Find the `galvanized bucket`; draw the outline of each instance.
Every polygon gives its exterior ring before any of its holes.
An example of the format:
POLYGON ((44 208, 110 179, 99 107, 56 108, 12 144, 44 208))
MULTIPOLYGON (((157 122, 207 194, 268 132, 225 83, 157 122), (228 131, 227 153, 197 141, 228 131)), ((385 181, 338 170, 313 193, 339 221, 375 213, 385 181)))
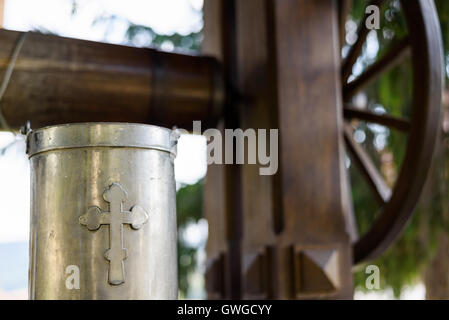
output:
POLYGON ((175 200, 174 159, 176 152, 177 137, 172 130, 149 125, 117 123, 83 123, 53 126, 31 131, 27 134, 27 151, 31 166, 31 210, 29 292, 30 299, 177 299, 176 204, 175 200))

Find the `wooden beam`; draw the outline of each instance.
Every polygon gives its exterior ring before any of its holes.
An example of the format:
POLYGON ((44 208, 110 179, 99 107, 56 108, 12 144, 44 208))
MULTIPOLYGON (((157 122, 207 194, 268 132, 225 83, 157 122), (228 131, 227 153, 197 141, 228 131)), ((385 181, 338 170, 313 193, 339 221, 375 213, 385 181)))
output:
MULTIPOLYGON (((240 189, 241 179, 238 165, 227 165, 211 164, 208 168, 204 190, 204 214, 209 223, 209 237, 206 249, 207 256, 206 271, 206 286, 209 299, 241 299, 241 256, 240 252, 241 238, 241 193, 240 189)), ((204 29, 205 38, 202 48, 203 52, 217 57, 223 66, 227 93, 231 92, 236 78, 235 67, 235 31, 234 27, 235 9, 233 0, 209 0, 204 2, 204 18, 205 22, 204 29)), ((225 111, 218 126, 224 137, 224 128, 238 127, 240 118, 234 116, 236 103, 232 94, 227 94, 225 101, 225 111)))
MULTIPOLYGON (((264 0, 236 1, 236 28, 238 32, 236 37, 237 49, 237 89, 240 95, 244 97, 239 109, 242 129, 266 129, 268 140, 270 136, 270 129, 278 129, 276 104, 277 100, 276 66, 274 62, 276 45, 274 37, 273 2, 264 0)), ((246 299, 273 299, 277 297, 276 276, 274 268, 275 258, 276 231, 281 228, 281 209, 279 203, 280 190, 274 185, 279 175, 260 175, 259 169, 261 165, 243 164, 241 168, 242 176, 242 219, 243 228, 242 237, 242 268, 241 272, 243 276, 242 296, 246 299)))
POLYGON ((351 247, 347 224, 348 209, 346 203, 347 190, 344 166, 342 103, 340 76, 340 53, 337 2, 332 0, 286 0, 274 1, 277 79, 280 138, 280 152, 282 203, 284 226, 279 237, 280 298, 352 298, 351 247), (332 264, 321 264, 314 260, 317 256, 328 257, 332 264), (332 274, 323 271, 332 269, 332 274))
POLYGON ((227 128, 279 129, 280 143, 280 170, 273 176, 260 176, 257 165, 228 165, 224 168, 209 165, 205 193, 205 213, 210 225, 210 242, 207 249, 208 258, 208 292, 210 297, 287 299, 324 297, 331 298, 352 298, 351 250, 349 224, 344 219, 349 216, 343 146, 343 115, 341 94, 337 13, 336 1, 330 0, 263 0, 241 1, 214 0, 205 2, 206 43, 213 46, 223 60, 229 96, 224 124, 227 128), (317 268, 312 260, 318 256, 330 258, 317 268), (207 32, 219 21, 220 29, 212 33, 207 32), (210 10, 218 3, 218 13, 214 16, 210 10), (225 287, 221 295, 215 295, 216 289, 225 287), (216 278, 221 270, 222 278, 216 278))
MULTIPOLYGON (((30 32, 26 37, 8 87, 1 103, 4 116, 11 127, 17 128, 29 119, 33 128, 54 124, 93 121, 115 121, 148 123, 170 127, 175 125, 190 130, 193 120, 203 120, 203 127, 215 126, 215 121, 221 113, 221 104, 223 96, 220 67, 215 58, 163 52, 152 49, 123 46, 60 37, 30 32)), ((11 54, 21 33, 12 31, 0 30, 0 78, 8 65, 11 54)))

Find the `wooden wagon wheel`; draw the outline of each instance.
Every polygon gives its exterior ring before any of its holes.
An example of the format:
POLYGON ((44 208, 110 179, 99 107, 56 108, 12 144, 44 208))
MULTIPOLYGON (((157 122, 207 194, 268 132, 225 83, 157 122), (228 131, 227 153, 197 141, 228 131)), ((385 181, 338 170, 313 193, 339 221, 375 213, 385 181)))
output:
MULTIPOLYGON (((358 37, 343 60, 341 69, 344 107, 344 138, 347 151, 351 159, 367 182, 381 208, 371 229, 353 242, 354 264, 375 258, 384 252, 400 234, 411 216, 425 182, 428 171, 430 167, 439 126, 440 111, 443 82, 443 60, 440 25, 433 0, 401 0, 401 10, 407 23, 408 36, 395 41, 389 50, 355 78, 351 76, 354 65, 361 54, 369 32, 364 21, 371 15, 367 13, 357 29, 358 37), (409 119, 394 117, 390 115, 378 114, 367 109, 358 109, 351 106, 351 98, 374 80, 401 62, 408 52, 410 53, 413 73, 413 88, 411 109, 412 113, 409 119), (363 146, 355 141, 352 127, 350 123, 353 119, 376 124, 404 132, 408 137, 404 160, 393 188, 389 187, 368 153, 363 146)), ((340 0, 340 33, 344 37, 346 18, 349 11, 350 1, 340 0)), ((384 0, 374 0, 368 4, 380 7, 389 2, 384 0)))

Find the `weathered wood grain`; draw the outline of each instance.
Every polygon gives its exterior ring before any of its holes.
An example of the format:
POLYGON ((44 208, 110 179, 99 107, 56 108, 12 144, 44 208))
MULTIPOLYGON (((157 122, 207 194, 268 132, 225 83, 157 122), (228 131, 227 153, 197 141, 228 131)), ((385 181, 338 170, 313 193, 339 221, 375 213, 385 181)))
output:
MULTIPOLYGON (((21 50, 7 90, 1 102, 3 113, 11 127, 17 128, 30 119, 33 128, 54 124, 93 121, 115 121, 148 123, 171 127, 175 125, 189 130, 193 120, 203 120, 203 126, 215 126, 215 120, 221 112, 222 88, 219 65, 215 58, 161 52, 153 49, 122 46, 34 33, 29 33, 21 50)), ((4 73, 15 45, 21 33, 12 31, 0 30, 0 77, 4 73)))

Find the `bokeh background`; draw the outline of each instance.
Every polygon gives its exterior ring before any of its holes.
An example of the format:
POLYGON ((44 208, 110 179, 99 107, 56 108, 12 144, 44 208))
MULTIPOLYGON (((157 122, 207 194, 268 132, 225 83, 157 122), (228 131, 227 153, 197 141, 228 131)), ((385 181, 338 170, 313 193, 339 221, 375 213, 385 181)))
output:
MULTIPOLYGON (((90 40, 143 47, 149 46, 168 51, 198 52, 201 46, 203 21, 202 12, 203 0, 38 0, 0 0, 1 26, 9 30, 34 31, 90 40)), ((445 92, 443 99, 444 112, 441 121, 441 134, 432 171, 413 220, 400 240, 380 259, 373 262, 381 269, 381 290, 371 291, 365 288, 366 271, 362 265, 354 273, 356 299, 406 299, 449 298, 449 156, 448 152, 449 116, 449 91, 445 92)), ((29 170, 23 139, 10 133, 0 131, 0 299, 27 299, 29 208, 29 170)), ((180 298, 205 298, 204 279, 205 248, 208 232, 207 222, 202 215, 202 182, 206 173, 206 141, 202 136, 184 135, 180 139, 175 167, 177 189, 180 298)), ((409 60, 382 77, 354 99, 354 105, 367 105, 372 111, 400 116, 409 113, 411 90, 410 78, 411 68, 409 60)), ((382 126, 359 123, 353 137, 367 148, 388 183, 393 185, 405 150, 405 137, 382 126)), ((388 48, 389 43, 403 35, 406 29, 398 0, 390 0, 381 13, 381 29, 370 33, 362 55, 354 66, 353 77, 359 74, 388 48)), ((348 157, 345 165, 349 171, 355 210, 358 216, 359 230, 366 230, 375 217, 375 202, 363 180, 353 168, 348 157)), ((366 0, 354 0, 354 5, 346 24, 346 44, 341 52, 344 57, 350 47, 356 40, 357 26, 363 16, 366 0)), ((449 64, 449 0, 436 0, 441 22, 445 47, 446 64, 449 64)), ((445 70, 449 75, 449 65, 445 70)))

